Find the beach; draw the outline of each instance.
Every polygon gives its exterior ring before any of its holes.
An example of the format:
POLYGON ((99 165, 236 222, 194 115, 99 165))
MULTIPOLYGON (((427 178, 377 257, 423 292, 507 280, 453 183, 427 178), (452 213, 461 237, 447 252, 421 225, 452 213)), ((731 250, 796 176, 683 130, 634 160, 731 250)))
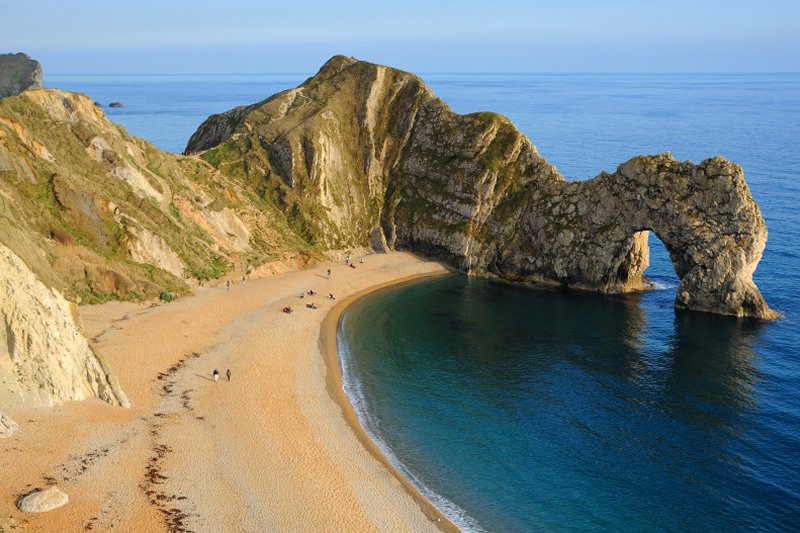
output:
POLYGON ((340 314, 353 299, 380 287, 446 272, 442 266, 402 252, 369 256, 353 270, 340 261, 236 283, 228 291, 224 286, 199 288, 195 295, 169 304, 113 303, 81 308, 84 328, 95 350, 107 360, 134 406, 130 409, 114 408, 96 399, 47 408, 8 411, 21 427, 21 432, 0 442, 0 457, 4 466, 0 473, 0 531, 13 525, 28 531, 346 531, 431 531, 455 529, 412 486, 394 471, 362 430, 343 393, 335 349, 336 328, 340 314), (54 483, 71 498, 66 506, 41 514, 23 514, 13 505, 19 496, 54 483), (312 288, 318 295, 298 297, 312 288), (221 376, 217 383, 211 376, 216 368, 221 376), (294 309, 289 315, 281 311, 288 305, 294 309), (318 309, 305 308, 312 301, 318 309))

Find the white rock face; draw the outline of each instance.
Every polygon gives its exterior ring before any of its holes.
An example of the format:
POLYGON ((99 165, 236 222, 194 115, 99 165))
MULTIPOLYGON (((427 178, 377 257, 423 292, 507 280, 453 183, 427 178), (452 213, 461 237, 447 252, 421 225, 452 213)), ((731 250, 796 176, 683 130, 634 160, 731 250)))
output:
POLYGON ((5 438, 9 437, 20 430, 18 424, 4 413, 0 412, 0 438, 5 438))
POLYGON ((36 513, 45 512, 65 505, 69 500, 68 496, 57 488, 55 485, 47 489, 34 492, 22 498, 17 504, 19 509, 24 512, 31 513, 36 513))
POLYGON ((113 405, 130 406, 129 402, 107 365, 94 354, 76 325, 68 303, 60 293, 49 289, 41 283, 20 258, 4 246, 0 244, 0 406, 51 406, 67 401, 98 397, 113 405))

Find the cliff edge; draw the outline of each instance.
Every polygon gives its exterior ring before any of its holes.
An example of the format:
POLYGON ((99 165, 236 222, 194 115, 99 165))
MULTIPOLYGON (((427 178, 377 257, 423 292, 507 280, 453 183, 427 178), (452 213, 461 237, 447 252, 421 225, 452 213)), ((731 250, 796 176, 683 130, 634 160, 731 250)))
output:
POLYGON ((97 397, 113 405, 130 406, 129 402, 107 365, 93 353, 75 323, 70 306, 61 294, 44 286, 22 260, 4 246, 0 245, 0 384, 0 403, 4 406, 50 406, 68 401, 97 397))
POLYGON ((647 231, 652 231, 664 242, 680 281, 675 307, 741 317, 776 318, 751 278, 767 241, 767 228, 738 165, 717 157, 696 164, 677 161, 669 154, 634 157, 611 174, 605 172, 586 182, 569 182, 539 154, 534 145, 505 117, 492 113, 456 114, 417 77, 402 71, 337 55, 303 84, 252 105, 209 117, 191 138, 186 152, 197 153, 226 175, 234 172, 268 193, 293 220, 293 227, 309 242, 324 248, 370 245, 375 249, 393 248, 408 250, 442 261, 469 275, 603 292, 624 292, 645 289, 644 271, 648 263, 647 231))
POLYGON ((40 89, 43 87, 42 70, 39 63, 23 53, 18 53, 14 54, 0 54, 0 98, 17 95, 28 89, 40 89))

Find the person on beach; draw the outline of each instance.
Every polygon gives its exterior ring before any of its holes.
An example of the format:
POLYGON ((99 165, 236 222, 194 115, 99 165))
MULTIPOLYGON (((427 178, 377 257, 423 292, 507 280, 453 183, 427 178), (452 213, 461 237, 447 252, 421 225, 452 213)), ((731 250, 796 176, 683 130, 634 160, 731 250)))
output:
POLYGON ((230 290, 231 286, 231 282, 229 279, 226 283, 226 286, 227 290, 230 290))
POLYGON ((313 296, 317 294, 313 289, 311 289, 308 291, 308 295, 310 296, 313 296))
POLYGON ((329 293, 329 299, 334 300, 335 300, 335 298, 333 294, 331 293, 329 293))
POLYGON ((218 382, 219 378, 219 373, 217 369, 214 369, 213 374, 213 378, 215 382, 218 382))
POLYGON ((350 266, 353 269, 357 268, 356 267, 354 263, 350 263, 349 267, 350 266))
POLYGON ((231 369, 227 369, 226 372, 226 376, 228 381, 229 381, 230 383, 232 374, 231 369))
POLYGON ((349 253, 346 257, 346 265, 349 264, 350 264, 350 257, 349 253))
POLYGON ((359 263, 362 264, 364 263, 364 259, 362 256, 359 260, 359 263))
POLYGON ((327 269, 327 277, 330 281, 331 277, 331 269, 327 269))

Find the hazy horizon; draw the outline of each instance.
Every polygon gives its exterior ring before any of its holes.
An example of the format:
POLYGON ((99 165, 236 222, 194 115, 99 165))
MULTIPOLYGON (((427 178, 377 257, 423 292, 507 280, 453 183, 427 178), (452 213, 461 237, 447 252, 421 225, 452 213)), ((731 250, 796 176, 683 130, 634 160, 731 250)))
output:
POLYGON ((352 0, 335 4, 311 0, 300 6, 251 0, 235 0, 223 6, 202 0, 163 3, 152 0, 129 3, 109 4, 90 0, 74 6, 48 0, 36 3, 14 3, 0 7, 2 19, 12 22, 0 37, 0 53, 23 51, 42 63, 45 74, 239 74, 314 73, 332 55, 341 54, 418 73, 783 73, 800 71, 800 4, 785 0, 770 0, 759 3, 738 0, 674 1, 667 5, 630 0, 553 2, 509 0, 489 4, 475 1, 437 3, 409 0, 399 7, 352 0))

